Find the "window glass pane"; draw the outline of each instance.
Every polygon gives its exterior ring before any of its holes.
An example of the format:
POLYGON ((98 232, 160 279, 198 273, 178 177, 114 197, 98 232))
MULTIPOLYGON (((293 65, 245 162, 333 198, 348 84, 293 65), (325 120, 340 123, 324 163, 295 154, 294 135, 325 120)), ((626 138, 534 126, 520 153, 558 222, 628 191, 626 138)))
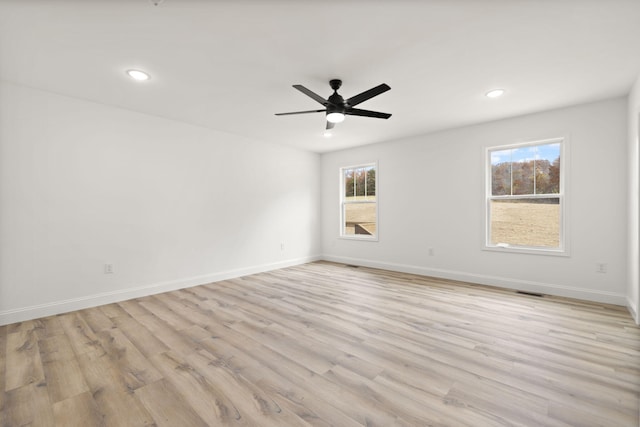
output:
POLYGON ((536 146, 535 179, 536 194, 558 194, 560 187, 560 143, 547 144, 536 146))
POLYGON ((495 196, 510 195, 558 194, 560 189, 560 143, 554 143, 511 149, 491 151, 491 195, 495 196))
POLYGON ((356 184, 355 195, 360 198, 365 196, 366 185, 366 172, 364 168, 360 168, 355 170, 355 180, 356 184))
POLYGON ((344 211, 343 217, 345 222, 344 227, 344 235, 376 235, 376 203, 346 203, 343 205, 344 211))
POLYGON ((344 180, 345 192, 344 194, 346 202, 363 201, 375 201, 376 187, 375 167, 368 167, 364 168, 344 169, 344 180))
POLYGON ((493 151, 490 153, 491 157, 491 187, 492 195, 511 195, 511 150, 501 150, 499 151, 493 151))
POLYGON ((354 170, 352 169, 344 169, 344 187, 345 185, 344 192, 345 190, 344 196, 347 197, 353 197, 354 195, 354 170))
POLYGON ((491 245, 504 245, 559 248, 560 244, 560 198, 551 198, 539 199, 522 199, 490 200, 491 236, 491 245))
POLYGON ((366 179, 367 189, 366 194, 367 200, 375 200, 376 191, 376 187, 375 168, 369 167, 367 170, 367 174, 366 179))
POLYGON ((525 195, 534 194, 534 171, 535 147, 522 147, 518 148, 512 149, 512 162, 511 166, 512 180, 512 195, 525 195))

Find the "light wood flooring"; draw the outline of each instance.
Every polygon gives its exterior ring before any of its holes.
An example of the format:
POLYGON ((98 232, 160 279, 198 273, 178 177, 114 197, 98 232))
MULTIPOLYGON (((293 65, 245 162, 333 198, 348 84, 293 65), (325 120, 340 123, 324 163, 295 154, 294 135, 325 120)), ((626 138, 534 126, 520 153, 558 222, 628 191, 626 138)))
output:
POLYGON ((526 426, 639 426, 640 360, 640 333, 625 308, 552 297, 536 298, 505 290, 391 272, 320 262, 0 327, 0 426, 203 426, 234 425, 257 426, 526 426))

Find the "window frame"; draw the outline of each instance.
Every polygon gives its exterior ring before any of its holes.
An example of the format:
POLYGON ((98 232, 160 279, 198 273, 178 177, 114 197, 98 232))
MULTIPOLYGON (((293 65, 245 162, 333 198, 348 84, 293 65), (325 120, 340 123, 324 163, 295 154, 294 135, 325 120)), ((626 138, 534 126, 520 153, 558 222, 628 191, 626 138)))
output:
POLYGON ((539 139, 516 143, 487 147, 484 151, 485 174, 484 187, 484 223, 483 250, 501 252, 526 254, 560 256, 570 256, 567 223, 568 202, 567 202, 568 174, 569 137, 565 135, 551 138, 539 139), (555 248, 547 247, 509 245, 507 246, 491 244, 491 200, 525 199, 543 199, 545 198, 558 198, 560 206, 559 233, 559 246, 555 248), (544 194, 503 195, 497 196, 492 195, 492 171, 491 156, 492 152, 512 149, 551 144, 560 143, 560 179, 558 193, 544 194))
POLYGON ((338 237, 342 239, 364 241, 373 241, 377 242, 379 239, 379 228, 380 223, 379 216, 379 166, 377 161, 364 163, 340 167, 339 170, 340 177, 339 178, 339 210, 340 212, 339 217, 340 221, 338 237), (376 199, 374 202, 370 201, 345 201, 345 171, 352 169, 367 168, 369 167, 373 167, 375 171, 375 181, 376 199), (371 235, 361 234, 345 234, 345 206, 348 204, 360 204, 365 203, 371 204, 375 202, 376 228, 375 234, 371 235))

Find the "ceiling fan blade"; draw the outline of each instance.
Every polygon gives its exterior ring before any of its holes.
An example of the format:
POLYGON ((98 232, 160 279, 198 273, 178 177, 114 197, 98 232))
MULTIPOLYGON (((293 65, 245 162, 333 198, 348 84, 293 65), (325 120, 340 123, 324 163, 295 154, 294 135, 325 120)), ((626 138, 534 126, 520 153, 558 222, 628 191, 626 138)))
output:
POLYGON ((274 114, 277 116, 290 115, 300 114, 313 113, 322 112, 326 112, 326 109, 321 109, 319 110, 314 110, 300 111, 294 112, 278 113, 274 114))
POLYGON ((392 114, 373 111, 353 108, 350 108, 345 111, 345 115, 351 115, 369 117, 385 119, 388 119, 392 114))
POLYGON ((326 123, 326 130, 333 129, 335 125, 336 124, 328 121, 326 123))
POLYGON ((329 102, 325 99, 305 87, 301 85, 293 85, 293 87, 325 106, 329 104, 329 102))
POLYGON ((381 94, 391 89, 388 85, 383 83, 383 84, 368 90, 352 97, 346 100, 346 103, 351 106, 354 106, 380 94, 381 94))

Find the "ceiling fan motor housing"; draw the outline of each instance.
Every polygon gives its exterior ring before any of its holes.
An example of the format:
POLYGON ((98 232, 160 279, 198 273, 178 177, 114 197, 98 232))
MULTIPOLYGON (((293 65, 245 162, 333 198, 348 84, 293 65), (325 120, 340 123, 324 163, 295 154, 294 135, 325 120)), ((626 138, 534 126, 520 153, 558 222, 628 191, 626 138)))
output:
POLYGON ((336 93, 335 93, 328 98, 329 102, 327 106, 327 113, 335 112, 339 112, 344 113, 346 106, 345 102, 342 96, 336 93))
POLYGON ((327 106, 327 114, 334 113, 344 113, 346 108, 346 104, 343 97, 336 92, 342 86, 342 81, 338 79, 330 80, 330 85, 334 92, 328 99, 329 104, 327 106))

